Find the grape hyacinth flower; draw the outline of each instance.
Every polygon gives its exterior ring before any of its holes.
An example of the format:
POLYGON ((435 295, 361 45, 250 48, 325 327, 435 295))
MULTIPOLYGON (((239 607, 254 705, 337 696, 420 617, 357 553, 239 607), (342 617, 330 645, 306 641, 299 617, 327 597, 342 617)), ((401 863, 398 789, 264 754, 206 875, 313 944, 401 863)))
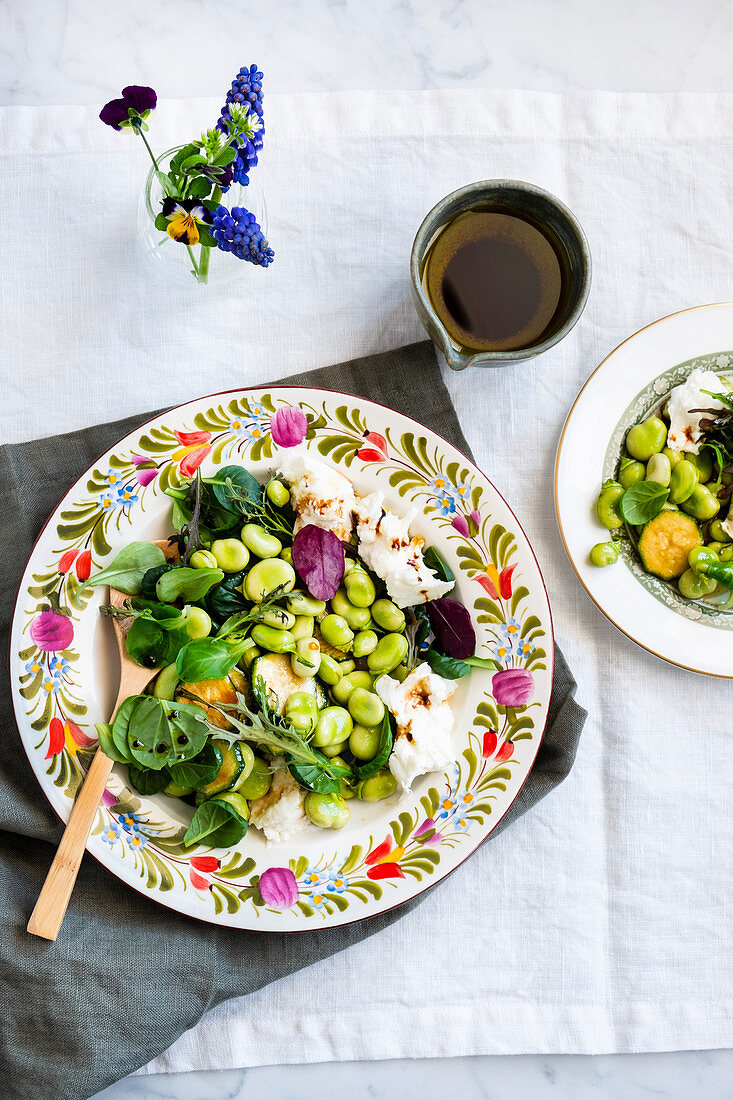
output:
POLYGON ((258 163, 258 151, 262 149, 265 132, 263 117, 262 73, 255 64, 241 69, 235 78, 228 93, 216 127, 224 133, 230 133, 230 125, 235 128, 235 136, 231 143, 237 154, 236 158, 231 166, 233 181, 245 187, 249 182, 248 171, 258 163))
POLYGON ((263 234, 255 216, 246 210, 238 207, 233 207, 231 211, 220 204, 214 214, 211 231, 220 250, 230 252, 239 258, 265 268, 273 261, 274 253, 263 234))

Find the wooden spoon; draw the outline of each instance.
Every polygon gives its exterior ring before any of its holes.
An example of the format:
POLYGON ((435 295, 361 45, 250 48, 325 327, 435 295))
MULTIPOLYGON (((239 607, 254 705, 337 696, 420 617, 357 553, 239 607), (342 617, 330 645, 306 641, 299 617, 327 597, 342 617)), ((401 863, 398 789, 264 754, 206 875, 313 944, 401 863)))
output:
MULTIPOLYGON (((72 893, 91 828, 114 762, 98 748, 83 784, 78 793, 59 846, 27 926, 28 933, 54 941, 57 937, 72 893)), ((126 637, 131 621, 112 619, 120 656, 120 680, 117 698, 112 711, 110 722, 124 700, 130 696, 140 694, 159 671, 143 668, 131 660, 126 650, 126 637)), ((177 545, 163 541, 158 543, 169 561, 178 559, 177 545)), ((128 597, 116 589, 109 587, 109 603, 119 608, 128 597)))

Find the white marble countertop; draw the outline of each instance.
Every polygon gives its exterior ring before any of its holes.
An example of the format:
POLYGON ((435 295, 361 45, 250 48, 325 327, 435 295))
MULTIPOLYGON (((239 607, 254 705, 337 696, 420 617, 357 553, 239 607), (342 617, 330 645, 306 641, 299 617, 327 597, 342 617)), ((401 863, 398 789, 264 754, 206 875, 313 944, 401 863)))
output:
MULTIPOLYGON (((627 0, 559 0, 420 0, 419 5, 400 0, 311 0, 308 4, 279 0, 246 9, 203 0, 130 0, 122 7, 81 0, 62 5, 50 0, 7 0, 0 11, 0 104, 103 103, 128 82, 151 83, 161 96, 215 95, 243 62, 256 59, 267 75, 267 92, 386 88, 406 89, 475 87, 553 90, 601 88, 622 91, 729 91, 733 7, 724 0, 668 0, 665 4, 627 0)), ((597 1097, 630 1100, 649 1095, 727 1100, 732 1096, 733 1051, 706 1051, 588 1057, 546 1055, 277 1067, 128 1078, 98 1095, 100 1100, 210 1100, 257 1094, 276 1100, 299 1096, 374 1098, 420 1095, 427 1100, 451 1092, 467 1100, 490 1096, 492 1100, 597 1097)))

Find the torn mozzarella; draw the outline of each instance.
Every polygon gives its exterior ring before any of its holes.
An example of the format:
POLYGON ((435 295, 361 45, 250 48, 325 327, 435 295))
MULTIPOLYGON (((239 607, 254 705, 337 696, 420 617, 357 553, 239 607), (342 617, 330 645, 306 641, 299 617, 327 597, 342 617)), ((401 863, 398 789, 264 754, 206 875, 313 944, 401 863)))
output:
POLYGON ((454 718, 449 701, 457 686, 455 681, 448 681, 432 672, 426 663, 420 665, 400 683, 385 674, 376 681, 375 690, 395 718, 397 729, 395 743, 389 762, 389 769, 405 791, 409 791, 415 778, 423 774, 444 769, 456 759, 452 741, 454 718))

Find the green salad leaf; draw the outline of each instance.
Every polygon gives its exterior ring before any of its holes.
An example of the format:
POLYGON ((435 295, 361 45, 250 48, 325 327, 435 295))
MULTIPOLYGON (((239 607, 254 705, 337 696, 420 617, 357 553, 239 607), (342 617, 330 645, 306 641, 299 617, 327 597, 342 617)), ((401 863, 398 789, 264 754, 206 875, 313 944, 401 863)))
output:
POLYGON ((118 749, 114 741, 112 734, 112 727, 110 723, 96 723, 95 727, 97 731, 99 748, 104 754, 112 760, 121 763, 129 763, 129 753, 123 755, 118 749))
POLYGON ((173 742, 171 727, 164 709, 161 705, 162 701, 150 696, 140 696, 133 712, 128 731, 128 743, 130 754, 136 763, 146 768, 158 771, 175 760, 176 751, 173 742))
POLYGON ((156 590, 159 579, 165 574, 173 570, 177 570, 179 567, 178 563, 168 561, 147 570, 142 578, 140 586, 140 595, 145 598, 152 601, 157 600, 157 594, 156 590))
POLYGON ((439 552, 433 546, 429 546, 423 553, 423 558, 427 566, 442 580, 446 582, 451 582, 455 581, 455 575, 439 552))
POLYGON ((176 763, 170 766, 170 773, 173 780, 181 786, 186 787, 200 788, 211 782, 216 776, 221 768, 223 756, 221 749, 208 738, 200 753, 190 760, 176 763))
POLYGON ((224 678, 238 662, 244 651, 252 645, 249 638, 226 638, 206 637, 189 642, 181 648, 176 659, 176 667, 180 679, 185 682, 192 683, 204 680, 224 678))
POLYGON ((182 567, 162 574, 156 583, 156 594, 159 600, 169 603, 181 598, 188 603, 193 603, 203 598, 214 585, 224 580, 224 572, 217 568, 207 568, 197 569, 186 567, 182 567))
POLYGON ((386 710, 379 729, 380 737, 379 746, 376 754, 373 759, 353 768, 356 781, 367 779, 378 773, 386 764, 392 751, 394 740, 394 719, 390 712, 386 710))
POLYGON ((644 525, 660 513, 669 496, 669 488, 658 482, 649 480, 635 483, 626 490, 620 500, 620 512, 626 522, 634 526, 644 525))
POLYGON ((156 771, 130 764, 128 770, 130 783, 139 794, 148 796, 160 793, 170 780, 170 776, 166 768, 156 771))
POLYGON ((166 559, 163 550, 152 542, 132 542, 123 548, 106 568, 86 581, 79 591, 88 587, 96 587, 102 585, 109 585, 128 595, 140 594, 142 578, 149 569, 166 564, 166 559))
POLYGON ((230 847, 235 845, 245 836, 247 829, 247 821, 243 819, 229 803, 210 799, 199 806, 183 839, 183 843, 188 846, 203 842, 212 847, 230 847))

